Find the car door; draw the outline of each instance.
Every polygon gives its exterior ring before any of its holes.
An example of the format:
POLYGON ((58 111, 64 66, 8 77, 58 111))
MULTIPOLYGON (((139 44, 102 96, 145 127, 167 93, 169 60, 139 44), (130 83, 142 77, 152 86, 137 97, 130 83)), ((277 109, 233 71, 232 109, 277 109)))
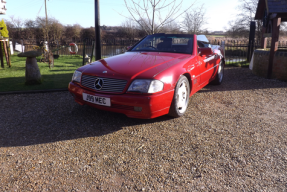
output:
POLYGON ((216 67, 216 55, 213 53, 211 48, 207 47, 203 48, 199 48, 199 59, 200 63, 201 79, 201 85, 203 85, 203 86, 209 83, 210 81, 210 80, 215 73, 216 67))

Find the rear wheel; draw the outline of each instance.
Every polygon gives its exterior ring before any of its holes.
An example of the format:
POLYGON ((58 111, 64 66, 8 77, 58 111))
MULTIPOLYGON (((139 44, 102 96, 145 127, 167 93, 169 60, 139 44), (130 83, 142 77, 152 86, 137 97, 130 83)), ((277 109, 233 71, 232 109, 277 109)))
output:
POLYGON ((176 85, 173 99, 170 107, 169 114, 170 116, 177 117, 183 116, 187 109, 189 100, 190 91, 190 87, 188 79, 184 76, 181 76, 176 85))
POLYGON ((224 74, 224 62, 222 61, 220 61, 218 69, 216 76, 216 77, 211 83, 215 85, 220 85, 222 82, 224 74))

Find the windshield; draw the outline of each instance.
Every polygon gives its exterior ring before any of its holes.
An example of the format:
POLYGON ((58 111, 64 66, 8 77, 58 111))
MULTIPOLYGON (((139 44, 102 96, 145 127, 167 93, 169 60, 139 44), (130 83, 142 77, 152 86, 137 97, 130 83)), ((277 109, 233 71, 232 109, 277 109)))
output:
POLYGON ((130 51, 136 51, 155 52, 162 52, 181 53, 192 54, 193 46, 193 35, 175 34, 153 34, 155 35, 150 35, 148 36, 144 39, 130 51))

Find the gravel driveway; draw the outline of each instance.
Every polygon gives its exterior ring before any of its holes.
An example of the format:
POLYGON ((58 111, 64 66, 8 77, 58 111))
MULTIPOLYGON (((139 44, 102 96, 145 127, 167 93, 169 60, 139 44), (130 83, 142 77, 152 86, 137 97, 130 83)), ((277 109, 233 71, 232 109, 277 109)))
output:
POLYGON ((186 115, 181 118, 172 118, 165 116, 150 120, 131 119, 123 115, 99 110, 86 106, 81 106, 74 102, 72 96, 67 92, 8 95, 0 95, 0 191, 127 191, 287 191, 287 82, 266 79, 254 76, 248 68, 225 68, 225 76, 223 84, 219 86, 213 86, 209 85, 199 92, 192 96, 186 115))

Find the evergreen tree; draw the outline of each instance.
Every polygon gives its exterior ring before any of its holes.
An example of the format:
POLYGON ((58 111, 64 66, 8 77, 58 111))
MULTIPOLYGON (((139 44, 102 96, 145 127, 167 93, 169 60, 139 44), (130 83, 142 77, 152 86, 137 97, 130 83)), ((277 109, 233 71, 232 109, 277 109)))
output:
POLYGON ((8 33, 7 27, 3 19, 2 20, 1 22, 0 20, 0 28, 4 28, 1 30, 0 29, 1 35, 2 36, 8 38, 9 36, 9 31, 8 33))

